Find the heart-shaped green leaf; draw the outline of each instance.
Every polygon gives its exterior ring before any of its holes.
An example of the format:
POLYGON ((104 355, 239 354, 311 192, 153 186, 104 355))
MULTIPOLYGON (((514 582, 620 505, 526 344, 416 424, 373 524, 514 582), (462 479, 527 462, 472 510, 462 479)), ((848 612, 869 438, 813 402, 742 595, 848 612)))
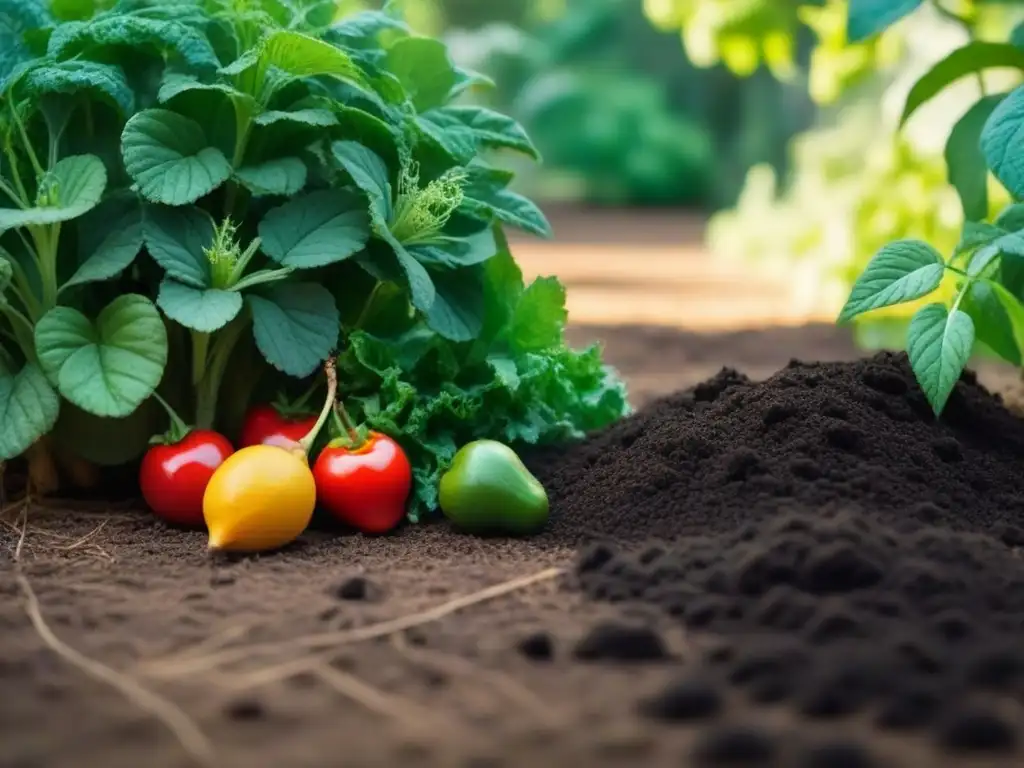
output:
POLYGON ((902 240, 885 245, 872 259, 855 283, 846 304, 840 313, 839 322, 846 322, 861 313, 917 299, 934 291, 940 284, 944 270, 944 263, 940 254, 925 242, 913 240, 902 240))
POLYGON ((975 337, 974 324, 970 316, 957 308, 950 312, 943 304, 930 304, 919 310, 913 317, 909 326, 907 346, 909 359, 917 380, 936 414, 941 413, 970 356, 975 337))
POLYGON ((57 420, 60 408, 59 398, 39 368, 32 364, 25 365, 18 373, 10 370, 0 356, 0 461, 13 459, 21 454, 40 438, 50 432, 57 420))
POLYGON ((204 333, 211 333, 225 326, 237 316, 243 305, 242 295, 235 291, 212 289, 199 289, 166 277, 161 284, 157 299, 157 304, 167 317, 185 327, 204 333))
POLYGON ((42 181, 37 196, 36 206, 28 209, 0 209, 0 231, 31 225, 45 225, 72 220, 85 214, 99 203, 106 188, 107 176, 105 167, 100 159, 93 155, 76 155, 59 160, 42 181))
POLYGON ((235 178, 255 195, 265 195, 288 196, 296 194, 307 184, 307 167, 299 158, 287 157, 270 160, 260 164, 241 168, 235 172, 235 178))
POLYGON ((65 398, 92 414, 107 417, 124 417, 131 413, 153 393, 162 378, 168 355, 166 328, 157 308, 144 295, 128 294, 119 297, 102 310, 94 323, 79 311, 69 307, 55 307, 40 319, 35 330, 36 351, 42 368, 48 378, 65 398))
POLYGON ((201 126, 193 120, 165 109, 149 109, 136 114, 127 123, 122 133, 122 155, 126 171, 137 184, 142 195, 148 200, 178 206, 192 203, 216 189, 231 177, 231 164, 220 150, 210 145, 201 126))

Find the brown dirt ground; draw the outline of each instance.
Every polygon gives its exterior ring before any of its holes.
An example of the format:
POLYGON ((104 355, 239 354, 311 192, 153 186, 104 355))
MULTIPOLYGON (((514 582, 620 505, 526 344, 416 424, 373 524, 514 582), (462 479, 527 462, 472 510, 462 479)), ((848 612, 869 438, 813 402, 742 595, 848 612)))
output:
MULTIPOLYGON (((19 561, 27 582, 17 580, 13 555, 19 538, 15 523, 0 531, 0 760, 1 768, 163 768, 197 765, 152 708, 179 707, 214 752, 211 765, 255 768, 402 765, 682 765, 693 731, 650 726, 633 714, 637 698, 661 684, 677 664, 632 668, 574 663, 566 650, 595 620, 618 609, 586 603, 562 577, 547 579, 399 633, 367 640, 345 635, 353 629, 422 612, 491 586, 571 564, 573 553, 526 542, 486 541, 451 535, 443 525, 425 526, 385 539, 309 535, 291 552, 215 565, 205 558, 203 534, 171 531, 140 511, 125 509, 106 514, 33 506, 19 561), (119 671, 116 684, 95 679, 44 645, 27 609, 25 583, 34 591, 40 617, 67 649, 119 671), (528 661, 515 648, 519 640, 536 629, 552 633, 557 657, 547 664, 528 661), (338 587, 354 574, 367 576, 372 586, 367 601, 339 600, 338 587)), ((729 364, 763 377, 793 358, 840 360, 857 354, 844 333, 825 325, 705 336, 662 329, 578 327, 571 332, 576 342, 598 338, 633 385, 637 403, 698 380, 729 364)), ((921 764, 940 767, 943 761, 910 741, 879 743, 883 752, 920 754, 921 764)), ((806 735, 781 712, 760 710, 756 720, 806 735)), ((666 625, 665 633, 686 663, 688 640, 666 625)), ((861 726, 847 722, 834 727, 846 732, 861 726)))

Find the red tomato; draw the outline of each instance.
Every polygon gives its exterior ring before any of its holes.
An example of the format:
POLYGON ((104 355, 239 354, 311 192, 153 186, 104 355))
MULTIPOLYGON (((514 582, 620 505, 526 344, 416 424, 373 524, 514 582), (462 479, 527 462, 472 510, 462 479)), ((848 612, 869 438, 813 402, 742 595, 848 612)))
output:
POLYGON ((240 435, 240 448, 267 443, 272 444, 293 443, 299 441, 307 435, 316 424, 317 420, 316 415, 294 419, 281 415, 273 405, 266 404, 254 406, 247 414, 240 435))
POLYGON ((328 445, 320 454, 313 468, 318 498, 323 507, 337 519, 365 533, 384 533, 397 526, 406 513, 406 504, 412 485, 411 464, 399 445, 388 436, 370 431, 364 444, 354 449, 334 443, 328 445))
POLYGON ((144 500, 156 515, 171 523, 182 525, 199 526, 204 524, 203 507, 204 493, 214 471, 235 451, 229 440, 218 433, 206 430, 193 430, 177 443, 153 445, 147 452, 140 467, 140 485, 144 500))

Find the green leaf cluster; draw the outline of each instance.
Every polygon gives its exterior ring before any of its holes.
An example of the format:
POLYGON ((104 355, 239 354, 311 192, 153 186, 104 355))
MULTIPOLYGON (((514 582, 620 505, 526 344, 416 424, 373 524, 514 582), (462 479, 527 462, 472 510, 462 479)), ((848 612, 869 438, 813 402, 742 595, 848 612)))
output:
MULTIPOLYGON (((344 359, 342 390, 366 422, 390 432, 409 449, 417 472, 417 510, 430 508, 435 475, 450 455, 450 441, 497 435, 526 445, 579 436, 620 416, 628 410, 620 383, 595 350, 571 351, 564 342, 564 294, 553 278, 525 286, 505 243, 504 225, 547 236, 551 228, 536 204, 508 188, 514 176, 497 165, 499 150, 539 159, 523 127, 496 111, 454 103, 469 84, 489 81, 454 65, 440 41, 413 36, 402 20, 384 10, 336 18, 336 4, 322 0, 128 0, 86 2, 6 0, 0 21, 0 461, 16 456, 50 431, 96 462, 112 454, 79 432, 98 419, 107 442, 122 423, 126 442, 144 434, 145 404, 155 392, 186 411, 193 425, 231 430, 228 415, 267 392, 308 386, 326 358, 337 353, 344 359)), ((138 456, 142 442, 118 456, 138 456)))

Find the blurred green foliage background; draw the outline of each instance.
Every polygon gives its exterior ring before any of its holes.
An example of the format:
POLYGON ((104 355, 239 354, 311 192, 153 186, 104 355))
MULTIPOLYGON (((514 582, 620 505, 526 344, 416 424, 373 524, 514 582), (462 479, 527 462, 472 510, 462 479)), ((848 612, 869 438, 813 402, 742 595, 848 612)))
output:
MULTIPOLYGON (((947 253, 957 243, 963 219, 958 197, 948 183, 943 148, 951 128, 984 88, 989 92, 1017 85, 1019 73, 989 72, 979 80, 968 78, 930 104, 900 130, 899 118, 908 89, 930 66, 970 39, 1003 41, 1024 16, 1024 2, 1005 0, 928 0, 906 19, 865 43, 849 44, 846 34, 847 0, 392 0, 416 29, 445 38, 458 62, 491 75, 498 87, 467 96, 512 114, 527 127, 544 156, 543 166, 521 168, 520 189, 545 201, 642 206, 679 206, 709 211, 708 246, 719 257, 756 259, 815 274, 817 289, 841 297, 880 244, 904 237, 923 238, 947 253)), ((889 343, 884 313, 861 327, 861 340, 870 345, 889 343)), ((349 8, 381 7, 381 0, 341 0, 349 8)), ((1002 205, 1007 197, 993 184, 992 208, 1002 205)))

